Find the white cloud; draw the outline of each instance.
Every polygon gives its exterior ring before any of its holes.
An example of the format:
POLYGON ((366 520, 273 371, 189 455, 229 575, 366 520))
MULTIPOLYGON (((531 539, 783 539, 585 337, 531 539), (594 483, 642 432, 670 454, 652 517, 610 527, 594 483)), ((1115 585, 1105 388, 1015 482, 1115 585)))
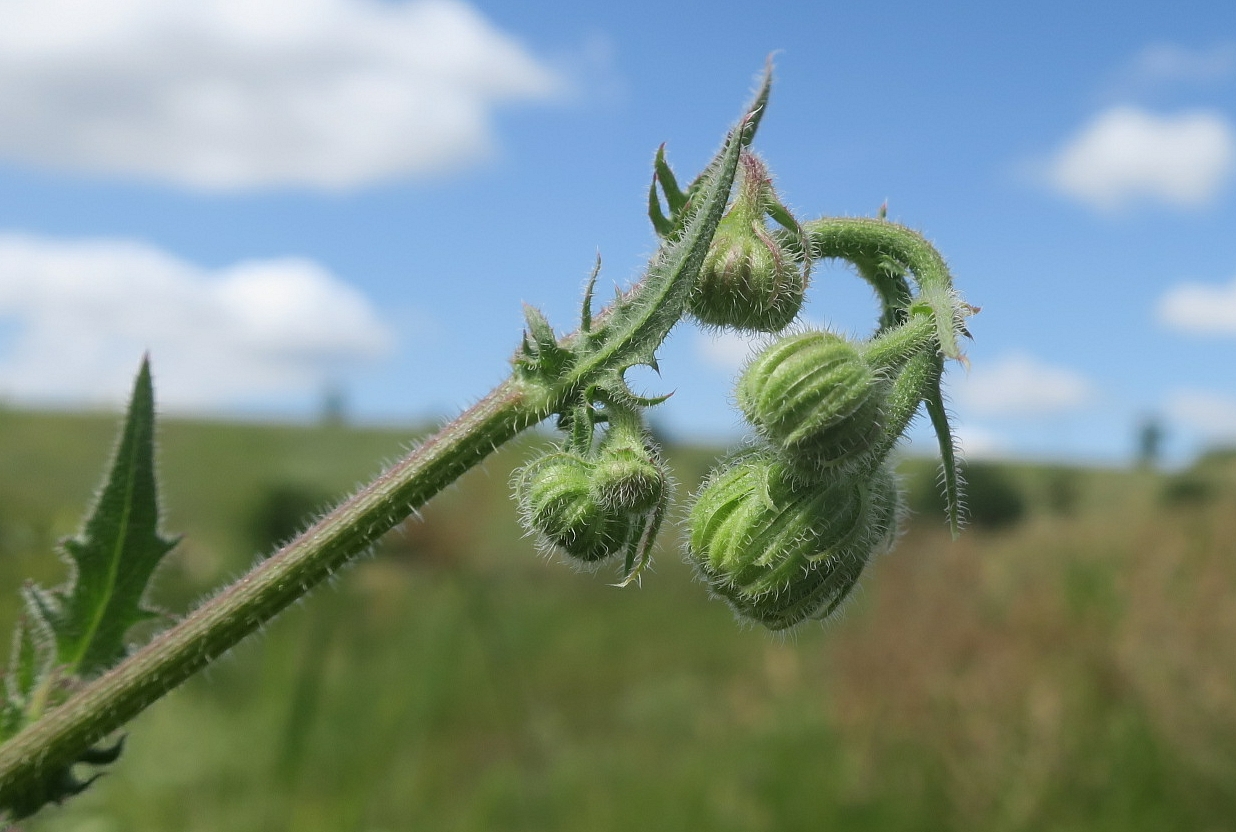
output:
POLYGON ((1149 82, 1204 82, 1220 80, 1236 73, 1236 43, 1222 43, 1208 48, 1192 49, 1169 43, 1161 43, 1148 46, 1137 55, 1130 66, 1128 73, 1134 81, 1149 82))
POLYGON ((1010 450, 1008 444, 1002 436, 995 432, 971 425, 958 425, 955 430, 958 448, 964 458, 973 460, 1002 458, 1010 455, 1010 450))
POLYGON ((1192 283, 1185 283, 1172 287, 1159 301, 1157 312, 1160 322, 1172 329, 1194 334, 1236 336, 1236 277, 1227 286, 1192 283))
POLYGON ((1210 392, 1193 390, 1180 390, 1169 395, 1167 411, 1171 418, 1199 432, 1209 439, 1214 440, 1231 441, 1236 440, 1236 398, 1210 392))
POLYGON ((1082 408, 1093 400, 1095 393, 1092 385, 1085 377, 1070 369, 1048 365, 1026 354, 1016 354, 1003 358, 992 365, 975 367, 968 375, 957 377, 953 383, 957 402, 972 412, 986 416, 1045 417, 1058 415, 1082 408))
POLYGON ((423 0, 395 3, 378 0, 5 0, 0 31, 0 157, 50 168, 137 177, 213 191, 289 185, 333 189, 456 168, 486 156, 492 146, 491 110, 501 102, 545 98, 560 88, 560 81, 512 37, 500 31, 463 0, 423 0))
POLYGON ((1209 111, 1192 111, 1164 117, 1134 107, 1118 106, 1101 113, 1060 149, 1048 166, 1047 180, 1056 190, 1100 210, 1119 209, 1141 201, 1159 201, 1178 207, 1202 206, 1213 199, 1236 168, 1236 130, 1222 114, 1209 111))
POLYGON ((11 329, 0 352, 0 397, 31 401, 114 401, 125 396, 142 352, 150 350, 160 405, 179 409, 223 406, 298 392, 314 392, 351 366, 387 354, 394 338, 365 297, 311 261, 294 258, 242 262, 217 271, 205 270, 142 243, 112 240, 66 241, 16 234, 0 234, 0 323, 11 329))
POLYGON ((697 333, 695 345, 697 355, 708 366, 728 372, 738 372, 754 354, 757 348, 767 343, 769 339, 767 335, 760 333, 742 333, 727 329, 720 331, 702 331, 697 333))

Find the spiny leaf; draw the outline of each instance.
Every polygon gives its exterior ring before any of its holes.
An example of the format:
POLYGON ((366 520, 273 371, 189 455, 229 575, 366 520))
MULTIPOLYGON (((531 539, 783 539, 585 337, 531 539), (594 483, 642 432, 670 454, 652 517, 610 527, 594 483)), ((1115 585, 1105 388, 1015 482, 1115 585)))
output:
MULTIPOLYGON (((68 582, 49 592, 31 583, 22 588, 26 611, 17 628, 0 714, 0 741, 13 735, 62 701, 79 679, 97 675, 118 663, 125 654, 126 634, 133 625, 158 615, 142 604, 153 571, 176 542, 158 534, 159 515, 154 467, 154 416, 153 393, 148 361, 143 359, 116 451, 96 502, 78 537, 64 542, 63 549, 72 570, 68 582)), ((86 748, 67 764, 51 766, 0 809, 16 820, 28 816, 49 802, 60 802, 86 789, 100 774, 80 780, 73 770, 74 764, 109 765, 120 755, 121 742, 111 746, 86 748)))
POLYGON ((158 534, 159 513, 154 465, 154 416, 153 393, 148 360, 144 359, 137 377, 121 437, 98 499, 79 536, 63 543, 73 572, 68 582, 50 593, 55 605, 49 617, 55 639, 59 661, 67 674, 91 678, 116 664, 125 654, 126 634, 133 625, 158 615, 142 603, 154 570, 177 541, 158 534))

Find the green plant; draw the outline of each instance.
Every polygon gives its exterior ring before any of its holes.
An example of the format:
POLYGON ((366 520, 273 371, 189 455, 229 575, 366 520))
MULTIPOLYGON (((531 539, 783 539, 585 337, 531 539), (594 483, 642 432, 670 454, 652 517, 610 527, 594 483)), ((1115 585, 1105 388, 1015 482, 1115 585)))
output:
POLYGON ((661 151, 656 158, 648 215, 663 242, 642 281, 594 316, 592 274, 576 331, 561 337, 533 307, 509 378, 467 411, 243 577, 142 647, 126 656, 129 627, 154 615, 141 604, 148 577, 175 542, 160 535, 153 458, 153 392, 144 363, 105 486, 80 537, 64 545, 76 567, 65 586, 48 592, 29 585, 6 686, 0 733, 0 810, 17 819, 84 789, 74 764, 107 765, 120 753, 120 744, 101 745, 115 730, 370 547, 376 539, 518 432, 556 416, 564 444, 528 464, 514 479, 526 524, 546 545, 580 562, 622 561, 620 584, 634 583, 645 569, 669 504, 669 476, 646 427, 645 411, 664 400, 636 396, 623 379, 627 368, 656 364, 656 350, 679 320, 691 316, 709 326, 781 332, 796 316, 812 262, 825 257, 849 260, 882 301, 880 321, 871 338, 852 342, 830 333, 803 333, 776 343, 743 374, 738 398, 761 437, 709 478, 692 513, 690 557, 709 586, 741 615, 777 629, 829 614, 847 596, 868 560, 895 537, 900 497, 887 457, 924 404, 941 444, 946 511, 954 532, 960 526, 960 498, 953 443, 940 388, 944 360, 961 358, 959 341, 972 308, 960 301, 940 254, 918 234, 881 218, 796 221, 776 197, 765 167, 749 149, 768 99, 769 78, 706 170, 683 190, 661 151))

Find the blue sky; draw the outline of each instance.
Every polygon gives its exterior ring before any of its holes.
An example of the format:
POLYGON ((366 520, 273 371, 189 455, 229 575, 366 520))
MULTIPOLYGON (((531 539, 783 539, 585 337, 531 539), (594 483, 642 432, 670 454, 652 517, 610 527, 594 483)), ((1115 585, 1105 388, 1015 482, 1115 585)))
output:
MULTIPOLYGON (((268 418, 310 418, 328 386, 341 387, 357 420, 395 422, 448 415, 500 382, 521 328, 521 303, 540 305, 560 329, 573 328, 583 283, 599 249, 609 283, 633 280, 655 243, 643 211, 652 154, 662 141, 680 174, 693 175, 739 112, 768 53, 776 51, 776 87, 757 147, 772 168, 784 201, 801 216, 873 214, 887 198, 890 217, 922 231, 946 254, 965 298, 984 309, 972 322, 971 371, 952 371, 953 406, 968 453, 1120 463, 1130 459, 1138 421, 1154 415, 1166 424, 1170 457, 1181 462, 1208 445, 1236 440, 1236 5, 1226 2, 855 4, 622 3, 618 4, 332 0, 0 0, 0 311, 0 399, 20 406, 96 406, 121 400, 143 350, 150 349, 165 411, 268 418)), ((655 418, 672 435, 708 440, 736 438, 742 427, 727 399, 748 344, 681 327, 663 350, 662 377, 638 376, 649 392, 677 391, 655 418)), ((875 306, 852 273, 820 268, 803 318, 852 332, 866 331, 875 306)))

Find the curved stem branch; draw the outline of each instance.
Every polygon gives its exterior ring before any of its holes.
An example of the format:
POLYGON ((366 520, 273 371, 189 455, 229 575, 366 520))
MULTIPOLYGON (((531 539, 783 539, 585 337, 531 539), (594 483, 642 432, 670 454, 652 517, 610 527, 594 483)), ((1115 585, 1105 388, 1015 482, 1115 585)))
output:
POLYGON ((937 250, 921 235, 904 226, 880 219, 860 218, 824 218, 802 224, 811 245, 813 258, 841 258, 857 265, 862 275, 869 280, 881 295, 886 307, 901 293, 901 287, 890 273, 877 279, 876 265, 881 262, 902 267, 913 275, 920 291, 913 303, 926 306, 934 316, 942 354, 947 358, 960 359, 961 353, 957 338, 961 325, 959 306, 947 265, 937 250))

